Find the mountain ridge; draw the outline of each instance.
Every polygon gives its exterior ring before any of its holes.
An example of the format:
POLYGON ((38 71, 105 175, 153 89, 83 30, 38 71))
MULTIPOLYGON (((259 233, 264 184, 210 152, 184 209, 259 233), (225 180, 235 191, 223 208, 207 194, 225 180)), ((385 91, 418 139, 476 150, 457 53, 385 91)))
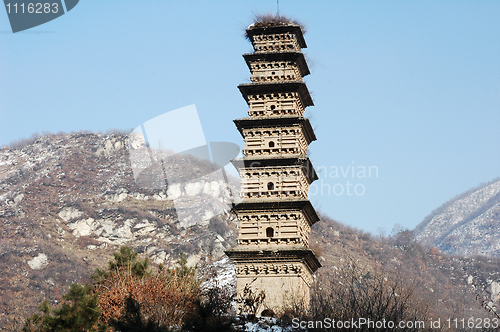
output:
POLYGON ((427 246, 434 246, 447 253, 468 256, 477 254, 500 257, 500 178, 497 178, 470 189, 446 202, 430 214, 413 230, 418 241, 427 246))

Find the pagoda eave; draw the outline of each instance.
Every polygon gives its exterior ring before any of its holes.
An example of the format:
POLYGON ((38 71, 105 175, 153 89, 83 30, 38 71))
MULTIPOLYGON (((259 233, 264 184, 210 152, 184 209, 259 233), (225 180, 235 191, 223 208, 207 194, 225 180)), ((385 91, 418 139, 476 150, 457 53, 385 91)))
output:
POLYGON ((232 210, 236 212, 241 211, 250 211, 254 210, 265 211, 277 211, 278 209, 289 210, 295 210, 293 209, 302 210, 305 214, 306 218, 310 226, 311 226, 320 220, 320 219, 317 213, 309 200, 305 199, 295 199, 297 198, 289 199, 279 199, 275 200, 266 198, 267 199, 244 199, 240 202, 234 206, 232 210))
POLYGON ((306 139, 308 144, 316 140, 316 135, 315 137, 314 131, 310 123, 309 119, 303 117, 289 116, 283 116, 278 118, 270 116, 265 117, 245 118, 241 119, 237 119, 233 120, 237 127, 241 135, 243 136, 243 129, 253 128, 260 127, 273 127, 289 125, 301 125, 304 131, 304 135, 306 139))
POLYGON ((299 69, 303 78, 311 73, 309 69, 303 53, 294 51, 290 52, 283 52, 279 53, 275 52, 248 53, 243 55, 248 67, 251 68, 251 63, 263 60, 268 61, 291 60, 296 62, 299 69))
POLYGON ((270 83, 250 83, 240 84, 238 87, 243 96, 247 103, 249 102, 248 96, 251 94, 266 94, 280 92, 298 92, 304 107, 314 106, 313 102, 307 87, 305 83, 301 81, 278 81, 270 83))
POLYGON ((300 48, 307 48, 307 45, 303 36, 302 30, 300 26, 296 24, 285 24, 283 25, 261 26, 256 26, 254 25, 249 27, 246 31, 246 36, 251 40, 254 35, 261 35, 272 34, 285 33, 289 32, 296 35, 300 48))
POLYGON ((273 264, 297 262, 303 262, 310 271, 311 274, 321 267, 320 262, 314 254, 311 249, 303 247, 296 247, 284 246, 275 248, 271 250, 267 249, 256 248, 253 250, 247 246, 239 246, 224 252, 233 262, 241 264, 262 263, 273 264))

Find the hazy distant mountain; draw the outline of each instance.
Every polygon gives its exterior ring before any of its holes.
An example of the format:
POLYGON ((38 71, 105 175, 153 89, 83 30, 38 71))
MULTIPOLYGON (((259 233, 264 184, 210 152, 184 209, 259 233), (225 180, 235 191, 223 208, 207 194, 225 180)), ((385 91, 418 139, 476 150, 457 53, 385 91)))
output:
POLYGON ((500 257, 500 177, 470 190, 450 200, 434 211, 428 216, 415 228, 414 233, 418 241, 427 246, 434 246, 447 253, 464 256, 481 255, 500 257))

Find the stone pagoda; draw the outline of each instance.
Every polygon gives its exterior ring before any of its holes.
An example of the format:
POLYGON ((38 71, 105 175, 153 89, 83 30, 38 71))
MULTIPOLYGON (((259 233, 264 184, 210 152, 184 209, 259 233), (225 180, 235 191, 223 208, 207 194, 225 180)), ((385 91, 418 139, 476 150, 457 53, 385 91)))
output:
POLYGON ((303 78, 310 73, 305 58, 301 51, 306 45, 301 27, 297 24, 280 22, 272 24, 253 24, 245 31, 253 46, 255 52, 243 56, 251 72, 251 82, 237 86, 249 106, 248 117, 234 121, 245 141, 244 158, 233 161, 242 179, 241 192, 241 202, 234 207, 239 223, 238 246, 225 252, 236 265, 237 283, 237 295, 239 300, 240 312, 245 312, 242 299, 259 294, 265 294, 262 304, 257 310, 258 315, 264 310, 280 313, 284 303, 298 302, 308 306, 309 296, 313 273, 321 266, 316 257, 309 247, 309 235, 311 227, 319 218, 308 198, 308 191, 311 183, 316 180, 317 176, 307 155, 309 144, 316 139, 309 120, 303 116, 306 107, 314 105, 303 78))

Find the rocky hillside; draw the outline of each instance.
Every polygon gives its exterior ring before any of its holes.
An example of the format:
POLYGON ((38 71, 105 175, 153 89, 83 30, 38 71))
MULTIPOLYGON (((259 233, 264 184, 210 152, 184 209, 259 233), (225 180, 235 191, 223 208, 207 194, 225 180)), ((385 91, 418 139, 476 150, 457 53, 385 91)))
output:
MULTIPOLYGON (((84 282, 96 268, 104 266, 121 245, 128 245, 147 256, 155 263, 168 265, 178 260, 180 251, 186 254, 189 265, 211 263, 223 258, 223 251, 235 245, 235 218, 230 212, 230 200, 225 189, 228 185, 223 181, 192 180, 188 183, 174 183, 162 190, 150 190, 139 188, 134 180, 129 159, 127 135, 70 134, 43 136, 24 146, 0 148, 0 270, 0 307, 22 316, 33 311, 44 297, 56 302, 72 282, 84 282), (192 200, 193 218, 188 227, 178 221, 173 196, 192 200), (203 205, 203 211, 195 210, 203 205)), ((189 171, 206 175, 211 166, 187 156, 177 162, 178 170, 169 170, 174 173, 189 171)))
POLYGON ((467 191, 442 205, 428 216, 415 228, 414 233, 418 241, 427 246, 434 246, 447 253, 464 256, 481 255, 500 257, 500 179, 496 179, 467 191))
MULTIPOLYGON (((187 156, 180 157, 174 165, 163 165, 173 178, 186 179, 183 175, 187 170, 191 173, 190 180, 171 183, 161 189, 144 189, 135 181, 129 158, 128 135, 80 133, 43 136, 15 147, 0 148, 0 270, 0 305, 4 311, 0 313, 0 329, 14 326, 13 319, 22 319, 33 312, 44 297, 56 304, 72 282, 85 282, 96 268, 103 268, 112 256, 123 244, 132 247, 156 264, 170 265, 178 259, 180 251, 186 253, 189 264, 201 266, 200 272, 216 269, 221 280, 229 286, 235 287, 234 267, 224 255, 224 250, 234 246, 237 232, 236 220, 230 209, 232 201, 228 192, 236 192, 236 187, 221 180, 203 176, 211 173, 212 165, 187 156), (181 222, 176 210, 187 207, 191 209, 192 220, 181 222), (191 204, 179 206, 178 201, 191 204)), ((474 317, 485 314, 476 295, 497 307, 500 296, 500 263, 499 259, 480 257, 470 258, 448 257, 435 248, 429 250, 417 243, 409 231, 402 231, 389 238, 376 238, 368 234, 341 224, 326 216, 321 216, 321 220, 312 229, 310 242, 323 267, 316 273, 315 280, 341 280, 344 266, 355 263, 365 271, 367 276, 380 270, 390 278, 410 281, 417 294, 427 299, 443 316, 452 317, 457 311, 474 317)), ((498 181, 495 187, 488 192, 490 198, 498 193, 498 181)))

